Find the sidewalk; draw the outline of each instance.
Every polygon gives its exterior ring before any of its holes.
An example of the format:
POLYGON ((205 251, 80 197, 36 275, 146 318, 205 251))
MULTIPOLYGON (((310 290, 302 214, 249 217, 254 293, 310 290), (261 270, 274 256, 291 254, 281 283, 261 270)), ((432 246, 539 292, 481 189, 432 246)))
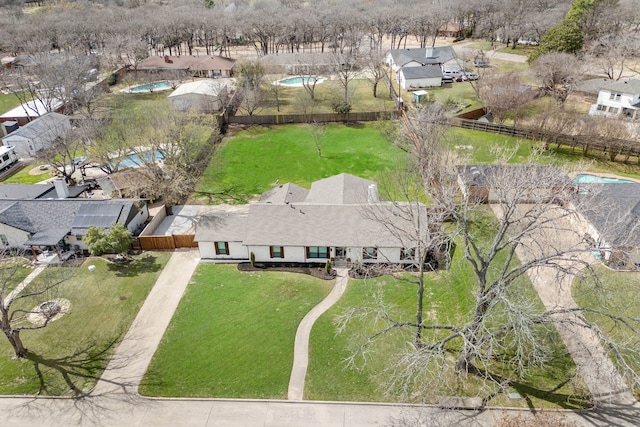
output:
POLYGON ((39 265, 21 282, 16 287, 15 289, 6 296, 3 303, 5 307, 10 304, 13 299, 22 292, 22 290, 42 272, 47 266, 45 265, 39 265))

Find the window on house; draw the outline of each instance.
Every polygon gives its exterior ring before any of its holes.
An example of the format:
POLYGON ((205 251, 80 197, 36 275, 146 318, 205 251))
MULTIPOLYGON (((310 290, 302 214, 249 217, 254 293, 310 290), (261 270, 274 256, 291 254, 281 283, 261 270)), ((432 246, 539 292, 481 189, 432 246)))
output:
POLYGON ((610 113, 614 113, 614 114, 618 113, 619 109, 616 107, 609 107, 608 112, 610 113))
POLYGON ((215 247, 216 255, 229 255, 229 247, 228 242, 216 242, 214 243, 215 247))
POLYGON ((9 242, 7 236, 4 234, 0 234, 0 240, 4 246, 8 246, 9 244, 9 242))
POLYGON ((615 95, 615 100, 618 101, 621 99, 621 95, 622 94, 618 93, 616 94, 615 95))
POLYGON ((363 259, 377 259, 378 252, 377 248, 373 247, 366 247, 368 248, 363 248, 363 259))
POLYGON ((78 235, 80 234, 76 235, 76 240, 81 241, 82 241, 82 235, 78 235))
POLYGON ((404 260, 413 260, 415 256, 415 248, 403 248, 401 254, 401 259, 404 260))
POLYGON ((306 257, 309 258, 329 258, 329 247, 306 247, 306 257))
POLYGON ((10 155, 7 154, 3 155, 2 160, 3 161, 7 161, 9 160, 9 156, 10 155))
POLYGON ((281 246, 270 246, 270 258, 284 258, 284 248, 281 246))
POLYGON ((606 111, 607 107, 604 105, 598 104, 597 106, 597 110, 600 111, 606 111))

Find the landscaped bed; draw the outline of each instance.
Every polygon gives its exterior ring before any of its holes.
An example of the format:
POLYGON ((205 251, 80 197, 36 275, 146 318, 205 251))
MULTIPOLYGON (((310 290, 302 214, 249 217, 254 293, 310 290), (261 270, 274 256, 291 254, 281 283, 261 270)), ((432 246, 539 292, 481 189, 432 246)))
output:
POLYGON ((302 318, 330 292, 334 282, 321 280, 306 275, 277 272, 239 272, 235 265, 200 264, 185 293, 142 382, 140 389, 142 394, 157 396, 259 398, 284 399, 287 395, 288 384, 293 362, 293 349, 296 330, 302 318))
POLYGON ((127 331, 171 254, 147 252, 126 263, 114 264, 98 258, 91 258, 79 267, 49 267, 25 289, 31 289, 39 283, 62 275, 69 278, 53 291, 41 296, 20 300, 19 307, 29 310, 47 301, 68 301, 67 311, 43 329, 23 332, 20 337, 31 353, 29 359, 13 359, 13 350, 4 336, 0 340, 0 394, 35 394, 61 396, 74 394, 69 383, 62 376, 67 375, 80 392, 88 392, 94 387, 116 346, 127 331), (95 265, 95 270, 89 270, 88 265, 95 265))

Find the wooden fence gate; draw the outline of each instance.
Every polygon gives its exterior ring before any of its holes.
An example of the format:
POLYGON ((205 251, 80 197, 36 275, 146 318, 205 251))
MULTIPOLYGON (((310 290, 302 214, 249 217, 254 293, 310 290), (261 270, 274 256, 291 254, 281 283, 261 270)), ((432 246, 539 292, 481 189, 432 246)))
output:
POLYGON ((141 236, 137 238, 140 248, 143 250, 172 250, 178 248, 187 248, 198 247, 198 243, 194 242, 195 235, 193 234, 158 236, 141 236))

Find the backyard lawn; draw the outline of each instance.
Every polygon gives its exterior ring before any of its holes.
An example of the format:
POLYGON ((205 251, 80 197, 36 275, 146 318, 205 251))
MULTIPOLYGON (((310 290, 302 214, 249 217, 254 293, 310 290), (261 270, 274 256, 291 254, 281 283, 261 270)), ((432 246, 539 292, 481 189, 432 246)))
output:
POLYGON ((27 289, 35 287, 47 280, 54 280, 62 275, 68 279, 46 295, 20 300, 19 307, 28 310, 45 301, 59 298, 70 302, 69 312, 51 323, 44 329, 23 332, 20 337, 31 353, 29 360, 14 360, 12 349, 4 336, 0 340, 0 394, 16 394, 65 396, 70 393, 71 385, 64 380, 63 376, 68 374, 75 387, 84 392, 92 389, 119 341, 127 331, 171 253, 147 252, 135 258, 128 264, 114 264, 98 258, 91 258, 79 267, 48 267, 27 289), (95 271, 88 270, 88 265, 95 265, 95 271))
POLYGON ((52 178, 51 169, 46 170, 42 171, 37 168, 42 163, 30 163, 23 167, 18 171, 12 175, 3 180, 2 183, 7 184, 35 184, 52 178))
POLYGON ((308 188, 313 181, 344 172, 374 180, 378 174, 392 167, 404 158, 405 153, 387 140, 377 129, 374 124, 369 124, 350 126, 331 124, 325 126, 326 132, 321 140, 321 157, 318 156, 315 143, 310 131, 310 125, 285 125, 273 127, 257 127, 234 133, 230 138, 226 138, 220 151, 215 155, 196 189, 196 195, 204 202, 209 196, 213 202, 220 201, 242 203, 280 183, 292 182, 308 188))
POLYGON ((12 93, 7 94, 0 94, 0 114, 7 112, 12 109, 19 106, 21 103, 18 97, 12 93))
MULTIPOLYGON (((591 278, 584 278, 575 282, 572 288, 573 296, 578 306, 613 314, 617 316, 635 319, 640 319, 640 304, 638 304, 638 295, 640 288, 640 272, 616 272, 602 266, 596 266, 595 270, 600 280, 596 282, 591 278)), ((625 346, 629 349, 622 352, 623 359, 636 373, 640 373, 640 361, 638 357, 638 349, 640 349, 640 339, 637 334, 619 326, 609 318, 593 312, 586 312, 585 317, 597 326, 614 342, 625 346)), ((639 325, 638 320, 630 322, 630 327, 637 329, 639 325)), ((640 391, 636 387, 635 391, 636 397, 640 396, 640 391)))
MULTIPOLYGON (((315 101, 311 101, 309 96, 303 87, 291 87, 279 86, 277 99, 270 82, 263 86, 265 99, 262 106, 253 114, 300 114, 304 111, 309 114, 333 113, 332 104, 342 102, 344 90, 337 81, 327 80, 315 85, 315 101), (279 100, 280 109, 277 108, 278 104, 277 100, 279 100)), ((395 107, 384 82, 379 82, 377 89, 377 97, 373 97, 373 85, 368 79, 353 79, 349 85, 349 100, 353 112, 380 111, 393 111, 395 107)), ((266 80, 276 80, 275 76, 267 76, 266 80)), ((242 115, 247 113, 240 108, 237 114, 242 115)))
POLYGON ((329 293, 334 281, 325 281, 301 274, 274 272, 239 272, 235 265, 200 264, 186 291, 143 380, 140 389, 142 394, 157 396, 253 398, 286 399, 289 379, 293 361, 293 347, 296 330, 303 317, 329 293))

